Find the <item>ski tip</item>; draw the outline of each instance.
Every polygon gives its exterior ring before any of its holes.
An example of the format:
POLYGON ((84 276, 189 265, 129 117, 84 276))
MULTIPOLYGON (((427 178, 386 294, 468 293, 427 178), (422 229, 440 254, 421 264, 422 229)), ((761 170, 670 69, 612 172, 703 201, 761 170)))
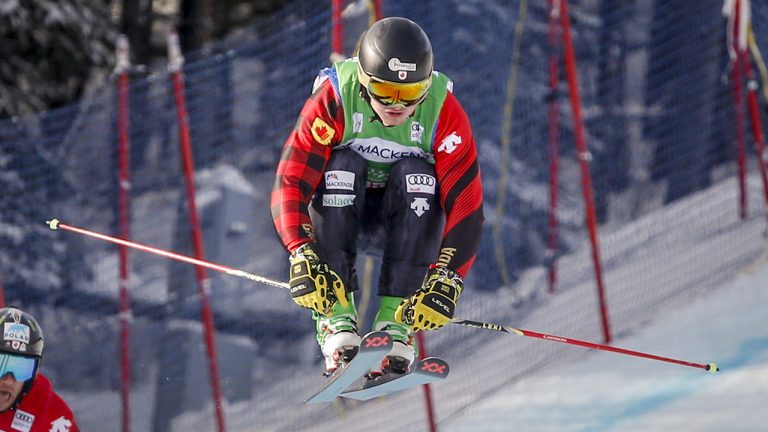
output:
POLYGON ((52 231, 53 230, 57 230, 60 222, 59 220, 54 218, 54 219, 47 221, 46 222, 46 223, 52 231))
POLYGON ((706 370, 712 373, 716 373, 716 372, 720 371, 720 370, 716 363, 713 362, 708 364, 706 370))
POLYGON ((449 365, 445 360, 435 357, 429 357, 422 360, 416 365, 416 369, 421 373, 423 373, 443 378, 447 377, 449 373, 450 369, 449 365))
POLYGON ((388 351, 391 349, 393 342, 392 337, 387 331, 375 331, 367 334, 361 339, 360 346, 360 350, 367 351, 388 351))

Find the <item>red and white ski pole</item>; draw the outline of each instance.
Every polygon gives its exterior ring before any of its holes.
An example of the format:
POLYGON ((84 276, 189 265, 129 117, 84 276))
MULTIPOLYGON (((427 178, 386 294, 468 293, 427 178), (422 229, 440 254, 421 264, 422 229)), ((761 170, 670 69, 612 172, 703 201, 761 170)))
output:
POLYGON ((53 230, 59 229, 73 232, 117 244, 159 255, 169 258, 214 270, 238 277, 280 288, 289 289, 289 283, 277 281, 251 273, 187 256, 141 244, 76 227, 62 223, 58 219, 53 219, 45 223, 53 230))
MULTIPOLYGON (((65 224, 56 219, 45 222, 53 230, 65 230, 121 245, 185 262, 264 284, 285 289, 290 288, 288 283, 277 281, 251 273, 172 252, 125 240, 65 224)), ((701 364, 654 355, 611 346, 525 330, 497 324, 455 318, 450 321, 455 324, 488 330, 514 334, 521 336, 529 337, 607 351, 681 365, 703 369, 713 373, 719 371, 718 366, 714 363, 701 364)))
POLYGON ((714 363, 703 364, 674 359, 606 345, 558 336, 535 332, 502 325, 468 320, 455 318, 451 320, 451 323, 489 330, 515 334, 522 336, 536 338, 551 341, 580 346, 588 348, 607 351, 644 358, 703 369, 713 373, 719 371, 718 366, 714 363))

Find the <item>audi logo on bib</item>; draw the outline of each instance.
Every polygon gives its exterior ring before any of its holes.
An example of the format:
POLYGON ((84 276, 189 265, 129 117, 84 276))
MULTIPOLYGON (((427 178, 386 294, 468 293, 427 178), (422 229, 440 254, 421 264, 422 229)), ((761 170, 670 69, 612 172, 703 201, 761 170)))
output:
POLYGON ((424 174, 411 174, 406 176, 408 184, 412 185, 416 185, 435 186, 435 178, 432 176, 424 174))
POLYGON ((427 174, 409 174, 405 176, 408 193, 423 193, 434 194, 435 192, 436 181, 435 177, 427 174))

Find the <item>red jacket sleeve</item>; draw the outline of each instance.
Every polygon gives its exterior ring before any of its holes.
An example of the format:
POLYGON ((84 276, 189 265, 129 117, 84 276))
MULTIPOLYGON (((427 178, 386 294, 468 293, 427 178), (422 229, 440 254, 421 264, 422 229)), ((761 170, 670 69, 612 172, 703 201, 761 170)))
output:
POLYGON ((439 115, 433 149, 436 173, 439 185, 441 203, 446 213, 446 223, 438 259, 438 263, 446 266, 464 277, 468 272, 474 262, 479 244, 484 220, 482 187, 476 147, 468 117, 454 95, 449 92, 439 115))
POLYGON ((331 148, 339 144, 344 132, 344 117, 341 105, 329 80, 325 80, 316 89, 310 98, 305 102, 295 126, 284 145, 271 193, 271 212, 274 226, 284 246, 289 252, 312 240, 312 230, 308 207, 310 200, 321 180, 331 154, 331 148))

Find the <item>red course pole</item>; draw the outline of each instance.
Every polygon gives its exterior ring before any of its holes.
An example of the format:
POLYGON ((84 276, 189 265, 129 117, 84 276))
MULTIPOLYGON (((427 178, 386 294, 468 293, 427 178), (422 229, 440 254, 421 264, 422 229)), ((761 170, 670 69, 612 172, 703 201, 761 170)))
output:
POLYGON ((552 49, 549 61, 549 147, 550 197, 550 208, 548 221, 549 233, 547 254, 549 259, 548 280, 550 293, 555 293, 557 280, 557 267, 556 256, 558 233, 558 224, 557 213, 559 190, 559 113, 558 106, 559 62, 558 41, 557 36, 559 8, 555 0, 548 0, 549 6, 549 43, 552 49))
MULTIPOLYGON (((118 224, 119 236, 124 239, 130 239, 130 142, 129 79, 128 72, 130 68, 129 53, 129 44, 126 36, 121 35, 117 42, 116 65, 116 71, 118 75, 118 117, 117 121, 118 133, 118 224)), ((132 319, 129 291, 129 275, 130 261, 127 247, 121 246, 119 250, 119 298, 121 382, 120 391, 122 407, 122 432, 130 432, 130 399, 131 377, 130 354, 130 326, 132 319)))
MULTIPOLYGON (((437 426, 435 409, 430 384, 424 384, 422 387, 423 391, 427 420, 430 432, 437 432, 437 426)), ((384 18, 383 15, 381 0, 372 0, 372 19, 370 20, 370 24, 384 18)), ((426 339, 420 331, 416 333, 417 344, 419 348, 419 358, 423 359, 427 357, 427 350, 426 339)))
POLYGON ((382 0, 372 0, 373 4, 374 16, 374 18, 376 21, 380 20, 384 18, 383 13, 382 4, 382 0))
MULTIPOLYGON (((178 37, 175 33, 169 36, 168 44, 169 58, 169 71, 171 72, 176 105, 182 161, 185 178, 189 219, 191 224, 194 254, 199 259, 204 258, 202 235, 197 213, 195 201, 194 168, 188 117, 186 109, 183 78, 181 68, 183 61, 179 46, 178 37)), ((205 267, 196 265, 195 269, 198 282, 201 307, 201 317, 203 324, 206 353, 209 365, 210 383, 214 400, 217 431, 222 432, 226 430, 224 417, 214 334, 214 325, 209 298, 210 282, 206 275, 205 267)))
POLYGON ((744 64, 747 80, 747 92, 748 104, 757 158, 760 173, 762 179, 765 203, 768 207, 768 168, 766 165, 767 161, 765 155, 765 140, 762 128, 757 95, 758 84, 748 58, 745 53, 744 64))
MULTIPOLYGON (((430 383, 422 385, 424 397, 425 405, 427 412, 427 419, 430 432, 437 432, 437 425, 430 383)), ((419 350, 419 359, 423 360, 428 357, 426 343, 426 339, 423 334, 423 332, 416 332, 417 343, 419 350)))
POLYGON ((746 174, 747 168, 746 163, 745 124, 745 113, 744 113, 742 81, 743 77, 742 63, 744 59, 744 54, 738 43, 740 31, 739 32, 740 1, 736 1, 734 6, 733 19, 733 26, 731 30, 733 49, 734 54, 732 59, 731 72, 732 78, 735 119, 736 123, 735 128, 737 151, 738 182, 740 191, 739 206, 739 214, 742 219, 747 218, 747 210, 748 194, 746 186, 746 174))
POLYGON ((599 305, 605 343, 611 343, 611 332, 606 303, 606 298, 601 265, 593 191, 588 162, 590 157, 586 144, 585 133, 581 109, 575 57, 571 35, 567 0, 561 0, 560 14, 565 55, 566 72, 570 96, 571 108, 573 113, 574 131, 577 149, 579 156, 581 172, 583 195, 584 195, 587 224, 592 248, 592 255, 597 285, 599 305))
POLYGON ((768 168, 766 165, 768 162, 765 157, 765 140, 763 132, 758 102, 757 91, 759 86, 754 74, 751 64, 750 52, 746 46, 741 46, 739 38, 747 39, 750 35, 740 33, 745 30, 740 25, 739 15, 742 13, 749 13, 749 10, 743 11, 739 10, 741 6, 749 7, 749 4, 738 0, 734 6, 734 26, 733 41, 734 49, 742 65, 745 78, 747 82, 747 102, 758 165, 763 185, 764 198, 767 206, 768 204, 768 168))
POLYGON ((336 56, 343 57, 344 53, 343 38, 343 20, 342 16, 343 0, 332 0, 332 39, 331 56, 334 57, 336 56))

